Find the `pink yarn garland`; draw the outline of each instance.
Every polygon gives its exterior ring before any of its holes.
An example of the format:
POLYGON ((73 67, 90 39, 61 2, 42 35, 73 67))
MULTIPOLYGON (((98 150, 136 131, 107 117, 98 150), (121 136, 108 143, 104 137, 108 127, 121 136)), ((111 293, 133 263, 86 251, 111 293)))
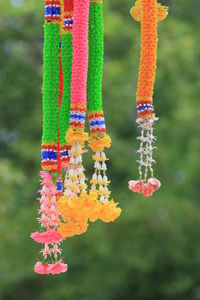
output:
POLYGON ((74 0, 74 8, 73 31, 73 58, 72 71, 71 94, 71 105, 83 105, 86 109, 86 93, 87 79, 88 57, 88 29, 89 7, 89 0, 74 0))

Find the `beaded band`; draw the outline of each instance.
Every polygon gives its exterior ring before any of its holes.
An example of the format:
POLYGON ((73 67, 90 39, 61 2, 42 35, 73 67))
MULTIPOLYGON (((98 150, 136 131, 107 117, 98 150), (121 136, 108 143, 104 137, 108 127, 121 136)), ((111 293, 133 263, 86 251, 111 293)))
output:
POLYGON ((45 21, 48 22, 60 22, 61 20, 61 5, 60 0, 46 0, 45 3, 45 21))
POLYGON ((100 132, 104 132, 102 133, 106 132, 106 128, 105 123, 103 112, 97 112, 95 113, 89 113, 88 115, 90 130, 91 134, 99 133, 100 132))

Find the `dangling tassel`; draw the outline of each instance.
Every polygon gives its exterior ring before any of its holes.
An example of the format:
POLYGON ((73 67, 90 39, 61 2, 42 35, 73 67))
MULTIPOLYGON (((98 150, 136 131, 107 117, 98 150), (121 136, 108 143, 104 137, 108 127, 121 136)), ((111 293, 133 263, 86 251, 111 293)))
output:
POLYGON ((153 90, 155 78, 157 51, 157 22, 165 19, 168 13, 167 8, 157 3, 156 0, 151 1, 145 0, 137 0, 134 7, 131 10, 132 17, 137 21, 141 22, 141 31, 142 35, 141 42, 141 58, 139 76, 137 91, 137 102, 136 102, 138 114, 137 122, 142 134, 137 138, 140 142, 140 147, 137 152, 139 155, 139 180, 133 180, 129 181, 129 189, 140 194, 142 194, 147 197, 152 196, 153 192, 157 190, 161 185, 159 180, 154 177, 153 168, 155 161, 153 158, 153 151, 155 148, 153 144, 156 139, 153 134, 153 128, 154 122, 158 120, 155 116, 153 102, 153 90), (149 173, 151 177, 148 177, 149 173))
MULTIPOLYGON (((121 208, 117 207, 118 203, 116 203, 112 200, 109 200, 111 192, 109 191, 108 186, 110 182, 106 174, 107 167, 106 162, 108 159, 104 151, 105 147, 109 148, 111 144, 111 140, 109 136, 105 133, 99 133, 101 132, 95 133, 94 132, 90 134, 88 146, 92 149, 95 154, 93 155, 94 165, 94 172, 92 178, 90 182, 92 191, 97 193, 99 201, 99 210, 94 220, 99 219, 105 222, 112 222, 120 216, 121 212, 121 208)), ((91 127, 91 121, 90 124, 91 127)))
POLYGON ((90 180, 91 186, 91 190, 98 191, 99 197, 100 195, 100 202, 104 203, 102 204, 108 203, 108 199, 110 195, 110 191, 108 191, 108 187, 107 187, 110 182, 109 182, 107 177, 106 174, 107 167, 106 164, 106 160, 108 160, 105 155, 104 151, 100 151, 102 152, 96 152, 94 156, 93 154, 94 165, 94 169, 95 169, 91 182, 90 180))
POLYGON ((43 256, 43 260, 39 261, 35 264, 34 271, 39 274, 57 274, 62 273, 67 271, 67 265, 62 262, 60 244, 63 239, 61 235, 58 233, 57 228, 60 221, 59 218, 60 214, 57 209, 57 201, 56 196, 57 190, 53 183, 51 175, 47 172, 41 171, 42 185, 40 201, 40 207, 38 220, 41 225, 41 231, 32 233, 31 237, 35 242, 43 244, 45 246, 41 252, 43 256))
POLYGON ((94 164, 94 173, 90 182, 91 184, 91 191, 97 192, 100 203, 99 208, 100 206, 99 213, 95 216, 105 222, 113 221, 121 214, 121 209, 117 207, 113 200, 109 201, 110 193, 111 193, 108 188, 109 183, 106 173, 107 168, 106 163, 108 159, 104 151, 105 148, 109 148, 111 144, 111 139, 106 133, 106 129, 102 104, 102 81, 103 59, 103 5, 102 1, 96 0, 90 0, 89 30, 89 64, 88 71, 87 94, 87 102, 88 114, 90 129, 90 136, 88 142, 89 147, 93 150, 94 154, 93 156, 94 164))
POLYGON ((137 153, 139 153, 139 157, 140 159, 138 161, 139 165, 138 169, 140 178, 139 180, 133 180, 129 181, 129 189, 140 194, 142 194, 147 197, 152 196, 153 192, 160 188, 161 183, 154 177, 153 164, 156 162, 153 158, 153 150, 157 147, 153 147, 153 144, 156 139, 154 135, 153 134, 153 125, 157 118, 153 118, 155 119, 150 119, 144 120, 138 119, 137 121, 138 125, 141 130, 141 136, 137 138, 140 142, 140 147, 137 153), (148 173, 150 173, 150 177, 148 180, 148 173))

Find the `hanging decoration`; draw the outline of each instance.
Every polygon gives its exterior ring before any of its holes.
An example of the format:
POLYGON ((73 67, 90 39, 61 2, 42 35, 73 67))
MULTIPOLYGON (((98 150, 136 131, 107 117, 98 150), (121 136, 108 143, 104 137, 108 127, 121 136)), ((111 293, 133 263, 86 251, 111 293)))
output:
POLYGON ((71 146, 70 155, 70 164, 65 181, 65 195, 58 200, 58 208, 61 214, 62 218, 58 231, 64 238, 85 233, 88 227, 88 221, 94 222, 99 219, 105 222, 110 222, 115 220, 120 215, 121 210, 114 201, 108 201, 110 193, 107 187, 109 183, 106 174, 106 157, 103 151, 105 147, 110 147, 111 139, 106 133, 102 104, 102 79, 103 57, 103 12, 102 1, 97 0, 85 1, 74 0, 73 42, 73 58, 72 71, 71 94, 70 123, 66 135, 66 143, 71 146), (96 152, 93 156, 95 163, 95 172, 91 181, 91 191, 87 191, 88 187, 84 173, 84 168, 82 162, 82 155, 84 152, 84 143, 88 140, 89 146, 96 152), (84 131, 86 114, 86 103, 87 107, 91 133, 89 139, 87 133, 84 131), (89 33, 88 30, 88 18, 89 20, 89 33))
POLYGON ((67 130, 65 139, 67 144, 70 148, 69 154, 70 158, 69 166, 66 173, 65 182, 65 187, 64 196, 59 199, 59 211, 61 212, 62 220, 59 227, 59 232, 64 238, 81 234, 87 230, 88 224, 88 214, 85 215, 83 210, 84 202, 88 199, 86 179, 82 162, 82 155, 84 152, 84 145, 89 135, 84 131, 85 127, 86 107, 86 88, 87 76, 88 54, 88 24, 89 4, 89 0, 74 0, 73 37, 72 43, 73 49, 72 71, 71 88, 71 99, 70 114, 69 127, 67 130))
POLYGON ((94 173, 90 181, 91 185, 91 190, 97 192, 102 208, 99 215, 99 219, 106 222, 114 221, 121 213, 121 209, 117 207, 117 203, 112 200, 109 201, 110 196, 110 192, 108 189, 109 182, 106 173, 107 168, 106 163, 108 159, 104 151, 105 148, 110 148, 111 143, 111 139, 106 133, 106 129, 102 101, 102 84, 103 62, 104 47, 103 34, 103 4, 102 0, 90 0, 89 25, 89 59, 88 70, 87 93, 87 104, 90 133, 88 144, 94 153, 93 155, 94 165, 94 173))
POLYGON ((35 264, 34 271, 39 274, 57 274, 66 272, 68 267, 62 260, 61 242, 66 238, 85 233, 90 222, 101 220, 105 222, 112 222, 120 215, 121 210, 114 201, 109 199, 111 193, 108 189, 109 182, 106 173, 106 164, 107 158, 103 150, 110 147, 111 139, 106 133, 102 101, 103 39, 103 5, 101 0, 46 0, 45 5, 43 89, 43 121, 42 152, 42 169, 41 174, 40 206, 38 220, 41 226, 40 232, 32 232, 31 237, 35 242, 45 245, 41 252, 43 258, 35 264), (94 166, 95 170, 91 180, 91 189, 88 188, 83 162, 83 155, 86 151, 85 146, 86 141, 93 152, 94 166), (86 109, 88 114, 90 129, 90 135, 85 131, 86 109))
POLYGON ((139 76, 137 90, 137 101, 136 101, 138 116, 137 123, 141 131, 141 135, 137 138, 140 142, 140 147, 137 152, 139 155, 139 180, 133 180, 129 181, 129 189, 135 192, 142 194, 147 197, 151 196, 161 185, 159 180, 154 177, 153 165, 155 161, 153 158, 153 151, 156 147, 152 146, 156 139, 153 133, 153 123, 159 119, 155 115, 153 103, 153 90, 155 78, 157 51, 157 22, 166 19, 168 12, 168 8, 157 3, 157 0, 137 0, 134 7, 131 10, 131 15, 136 21, 141 22, 141 54, 139 76))
POLYGON ((60 0, 45 0, 45 15, 44 36, 43 69, 43 125, 42 148, 42 161, 41 163, 43 171, 41 173, 42 183, 41 181, 40 202, 40 207, 38 220, 41 226, 40 232, 35 232, 31 234, 31 238, 35 241, 44 245, 42 252, 43 259, 35 264, 34 271, 39 274, 58 274, 67 271, 67 265, 62 262, 62 259, 60 245, 63 238, 57 231, 60 220, 60 214, 57 208, 57 198, 61 197, 62 189, 62 179, 60 171, 60 165, 59 132, 59 112, 62 84, 61 61, 59 62, 60 29, 61 19, 61 4, 60 0))

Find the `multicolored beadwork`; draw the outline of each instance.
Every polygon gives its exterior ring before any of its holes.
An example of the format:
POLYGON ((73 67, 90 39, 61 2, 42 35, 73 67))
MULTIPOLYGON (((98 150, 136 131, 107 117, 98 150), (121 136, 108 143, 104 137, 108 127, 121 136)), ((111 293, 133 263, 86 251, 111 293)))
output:
POLYGON ((143 119, 148 119, 149 116, 154 117, 154 107, 152 103, 152 101, 138 101, 136 102, 138 117, 142 119, 145 118, 143 119))
POLYGON ((71 106, 70 115, 70 127, 74 128, 75 129, 84 129, 85 125, 86 114, 86 110, 83 105, 73 105, 71 106))
POLYGON ((70 18, 65 16, 64 21, 63 29, 66 31, 71 31, 72 30, 73 22, 73 17, 70 18))
POLYGON ((106 131, 106 127, 105 123, 104 116, 103 112, 94 112, 92 113, 88 113, 88 115, 90 130, 91 134, 95 134, 99 132, 105 133, 106 131))
POLYGON ((54 22, 52 21, 60 22, 61 20, 61 5, 60 0, 46 0, 45 3, 45 21, 48 22, 54 22))

